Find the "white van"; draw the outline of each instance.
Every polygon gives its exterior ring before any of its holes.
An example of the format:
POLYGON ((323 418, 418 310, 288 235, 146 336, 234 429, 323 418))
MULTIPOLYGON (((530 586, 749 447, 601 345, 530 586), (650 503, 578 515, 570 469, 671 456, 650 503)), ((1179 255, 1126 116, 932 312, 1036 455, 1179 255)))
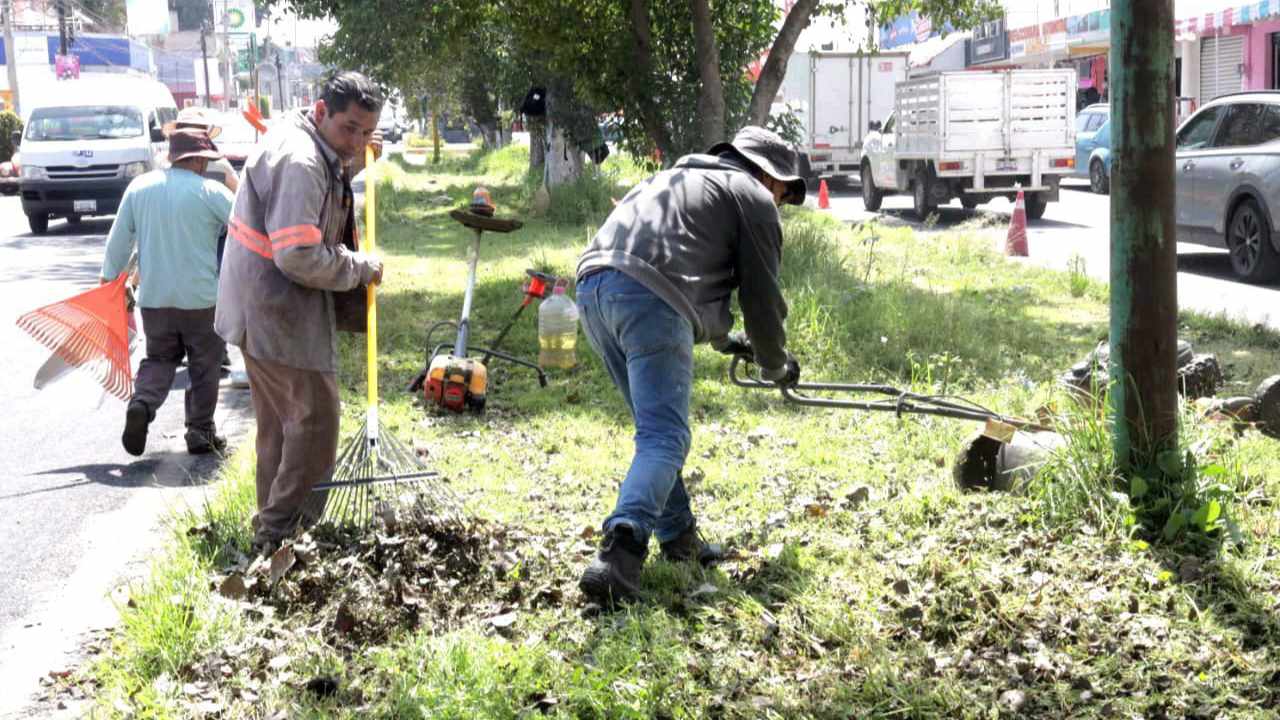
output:
POLYGON ((176 118, 177 108, 168 87, 150 78, 106 74, 50 83, 44 95, 28 101, 24 90, 24 128, 20 146, 22 160, 20 186, 23 208, 33 234, 45 233, 51 217, 65 217, 70 223, 78 223, 82 217, 115 214, 125 189, 133 178, 162 165, 167 146, 162 126, 176 118))

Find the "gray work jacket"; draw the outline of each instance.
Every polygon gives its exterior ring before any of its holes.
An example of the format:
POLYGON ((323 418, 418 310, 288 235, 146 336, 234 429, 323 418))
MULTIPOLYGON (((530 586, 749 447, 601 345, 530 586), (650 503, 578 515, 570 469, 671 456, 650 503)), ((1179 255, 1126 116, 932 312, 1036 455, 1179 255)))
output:
POLYGON ((782 245, 781 220, 771 194, 745 165, 730 157, 691 154, 634 188, 614 209, 579 260, 577 272, 579 280, 597 269, 613 268, 639 281, 683 315, 692 324, 696 341, 722 345, 733 324, 730 302, 732 291, 737 288, 745 326, 759 366, 766 371, 781 369, 786 362, 784 321, 788 312, 778 281, 782 245))
POLYGON ((221 271, 215 327, 220 336, 252 356, 300 369, 335 373, 337 368, 336 324, 332 292, 350 290, 370 281, 374 271, 367 257, 342 245, 350 207, 340 159, 320 136, 308 110, 287 117, 264 137, 261 148, 247 161, 236 197, 221 271))

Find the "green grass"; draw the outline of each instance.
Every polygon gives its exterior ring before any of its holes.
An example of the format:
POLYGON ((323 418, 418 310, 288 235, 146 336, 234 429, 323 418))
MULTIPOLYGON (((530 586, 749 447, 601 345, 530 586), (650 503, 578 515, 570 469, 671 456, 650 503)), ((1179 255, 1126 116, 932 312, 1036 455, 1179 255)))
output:
MULTIPOLYGON (((786 211, 784 272, 790 343, 810 379, 889 382, 922 392, 958 394, 1002 412, 1029 416, 1046 407, 1067 434, 1067 443, 1019 493, 962 493, 951 481, 950 463, 976 425, 948 419, 795 408, 771 393, 732 386, 725 357, 699 347, 692 407, 694 441, 685 472, 702 531, 734 548, 732 559, 712 571, 651 560, 642 578, 646 599, 618 613, 584 613, 574 583, 589 555, 590 532, 610 510, 631 449, 627 410, 584 340, 576 369, 553 372, 545 390, 528 371, 494 362, 486 416, 447 416, 402 391, 423 360, 426 327, 459 312, 470 233, 446 218, 482 182, 501 212, 528 221, 518 233, 484 236, 473 318, 476 341, 488 341, 515 309, 528 266, 571 275, 578 255, 611 204, 638 175, 638 166, 614 159, 563 208, 535 218, 525 156, 518 148, 452 159, 425 170, 384 162, 378 238, 389 267, 380 300, 382 418, 392 432, 426 450, 475 515, 512 534, 497 542, 518 561, 494 586, 489 610, 391 633, 382 645, 354 648, 334 640, 327 618, 298 612, 281 617, 218 596, 215 585, 246 548, 253 501, 251 445, 240 449, 202 511, 176 519, 174 546, 133 594, 110 653, 87 671, 103 716, 184 717, 194 713, 184 684, 214 677, 200 697, 214 697, 224 717, 385 718, 851 718, 987 718, 1009 715, 1017 692, 1023 717, 1266 717, 1280 700, 1279 523, 1274 509, 1280 465, 1276 441, 1185 415, 1182 440, 1195 462, 1168 494, 1167 515, 1215 498, 1226 513, 1207 533, 1182 533, 1169 542, 1145 520, 1152 499, 1132 498, 1112 468, 1105 420, 1068 400, 1052 379, 1106 336, 1105 289, 1063 273, 1012 266, 991 250, 989 231, 976 226, 926 238, 904 228, 846 227, 810 210, 786 211), (314 677, 334 678, 338 692, 322 698, 304 688, 314 677), (500 633, 488 618, 510 608, 518 620, 500 633)), ((1184 315, 1183 335, 1224 357, 1230 382, 1250 389, 1276 367, 1278 336, 1216 318, 1184 315)), ((346 338, 341 346, 344 438, 356 431, 363 414, 363 339, 346 338)), ((503 346, 529 358, 537 349, 532 309, 503 346)))

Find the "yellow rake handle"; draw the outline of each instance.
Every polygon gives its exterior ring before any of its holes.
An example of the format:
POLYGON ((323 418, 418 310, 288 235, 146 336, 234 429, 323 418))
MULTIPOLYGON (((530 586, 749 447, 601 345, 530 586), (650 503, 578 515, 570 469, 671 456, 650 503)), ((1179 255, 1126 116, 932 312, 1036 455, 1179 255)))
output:
MULTIPOLYGON (((378 422, 377 411, 378 401, 377 338, 376 284, 370 283, 367 287, 367 434, 370 440, 376 440, 378 433, 378 422)), ((375 160, 372 147, 366 145, 365 154, 365 202, 366 224, 364 253, 373 255, 376 245, 376 180, 374 176, 374 166, 375 160)))

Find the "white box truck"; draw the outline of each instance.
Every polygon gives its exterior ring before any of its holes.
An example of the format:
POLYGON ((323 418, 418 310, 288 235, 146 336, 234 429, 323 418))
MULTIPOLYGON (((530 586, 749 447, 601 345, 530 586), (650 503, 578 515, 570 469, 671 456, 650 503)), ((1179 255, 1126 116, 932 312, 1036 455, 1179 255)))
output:
POLYGON ((1060 179, 1074 172, 1074 126, 1077 78, 1073 70, 948 71, 897 84, 894 113, 883 120, 864 142, 860 171, 864 204, 869 211, 878 209, 885 194, 912 194, 916 213, 921 219, 955 197, 969 210, 995 196, 1015 197, 1019 186, 1025 193, 1028 218, 1040 219, 1050 201, 1057 201, 1060 179))
POLYGON ((893 110, 895 84, 907 78, 908 52, 861 53, 860 52, 796 52, 790 59, 781 90, 781 100, 773 106, 775 113, 791 107, 800 123, 803 139, 800 145, 802 173, 810 178, 849 176, 856 179, 859 171, 860 149, 873 121, 881 120, 893 110))

